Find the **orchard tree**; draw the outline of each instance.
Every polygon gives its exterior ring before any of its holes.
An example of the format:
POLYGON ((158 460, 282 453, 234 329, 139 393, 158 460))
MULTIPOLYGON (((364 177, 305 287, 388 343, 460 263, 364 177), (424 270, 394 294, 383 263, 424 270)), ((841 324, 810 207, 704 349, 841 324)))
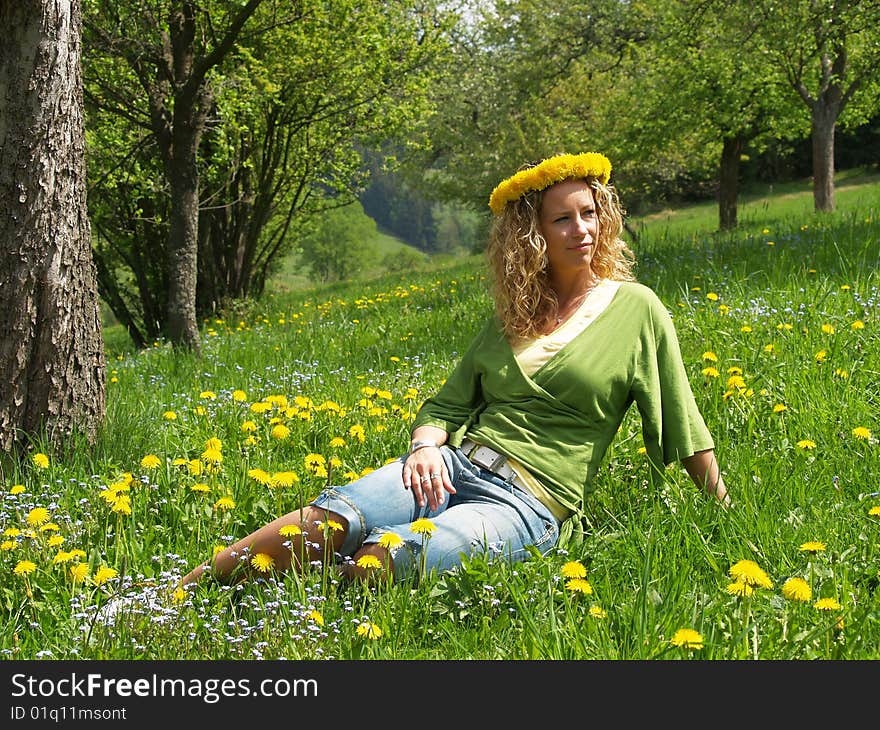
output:
MULTIPOLYGON (((445 14, 436 10, 433 2, 397 3, 322 0, 303 4, 268 1, 252 15, 244 31, 207 77, 203 124, 197 151, 198 194, 193 304, 196 318, 206 316, 234 299, 260 295, 267 279, 295 244, 300 220, 351 201, 364 182, 363 151, 397 137, 416 142, 424 119, 428 116, 427 95, 444 42, 445 14)), ((171 273, 162 253, 171 246, 175 197, 154 125, 153 106, 126 56, 109 40, 89 54, 86 79, 89 108, 93 224, 99 232, 95 245, 102 294, 140 347, 167 330, 168 312, 160 296, 171 288, 171 273)), ((133 47, 154 49, 137 57, 144 66, 161 77, 161 45, 132 20, 127 34, 133 47)), ((224 21, 223 8, 232 4, 218 0, 200 4, 199 37, 210 36, 224 21)), ((95 15, 95 34, 119 33, 112 14, 95 15)))
MULTIPOLYGON (((148 135, 159 160, 169 199, 166 253, 166 287, 165 330, 171 343, 198 352, 200 348, 196 312, 197 249, 200 197, 198 152, 214 103, 215 89, 211 75, 232 51, 245 26, 263 0, 213 0, 205 4, 191 0, 86 0, 87 47, 96 55, 96 66, 103 66, 107 73, 91 79, 104 92, 91 95, 93 103, 139 125, 148 135), (125 61, 124 71, 105 61, 109 58, 125 61), (136 83, 124 86, 116 82, 124 75, 136 83)), ((300 7, 303 3, 291 3, 290 7, 300 7)))
POLYGON ((65 438, 76 432, 93 438, 105 414, 105 358, 86 203, 81 55, 81 10, 79 0, 4 0, 0 5, 0 245, 0 433, 0 451, 24 448, 28 439, 47 437, 52 446, 62 446, 65 438))
POLYGON ((782 3, 777 0, 754 0, 744 7, 750 18, 743 44, 743 52, 754 58, 764 56, 779 66, 789 85, 809 111, 811 128, 814 208, 818 211, 834 211, 834 146, 836 128, 846 109, 850 123, 863 123, 876 110, 880 95, 877 67, 880 62, 880 3, 875 0, 792 0, 782 3))
POLYGON ((788 96, 784 78, 766 56, 742 53, 745 25, 735 6, 706 4, 705 0, 656 0, 651 4, 650 39, 639 47, 629 69, 635 80, 615 96, 620 111, 608 120, 609 135, 625 148, 624 157, 647 171, 655 169, 679 170, 695 184, 709 169, 717 191, 719 230, 731 229, 737 226, 738 197, 741 159, 749 146, 759 149, 768 139, 803 132, 798 108, 788 96))

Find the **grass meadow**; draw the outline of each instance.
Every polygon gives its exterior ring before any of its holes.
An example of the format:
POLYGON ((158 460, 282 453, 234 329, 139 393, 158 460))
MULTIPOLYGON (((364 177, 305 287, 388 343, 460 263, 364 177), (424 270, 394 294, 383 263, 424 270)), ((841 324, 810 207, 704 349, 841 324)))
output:
POLYGON ((188 591, 175 591, 176 578, 218 549, 315 495, 323 486, 356 478, 406 450, 411 419, 422 401, 441 383, 491 308, 481 257, 462 258, 440 268, 270 295, 203 322, 203 356, 198 360, 160 344, 138 353, 108 331, 108 409, 105 426, 95 446, 75 443, 59 455, 36 443, 31 460, 7 470, 0 490, 0 651, 6 659, 511 659, 740 660, 877 659, 880 642, 880 289, 880 185, 876 177, 839 188, 837 212, 815 216, 807 190, 769 195, 745 203, 736 233, 713 233, 717 210, 708 205, 638 220, 637 278, 656 290, 673 315, 693 389, 712 434, 734 505, 726 511, 696 489, 678 464, 668 468, 662 488, 649 490, 637 413, 628 413, 585 507, 592 529, 586 541, 513 566, 474 557, 458 571, 369 588, 338 583, 332 571, 276 575, 269 565, 260 579, 233 587, 206 582, 188 591), (119 625, 96 621, 95 610, 121 592, 143 600, 119 625))

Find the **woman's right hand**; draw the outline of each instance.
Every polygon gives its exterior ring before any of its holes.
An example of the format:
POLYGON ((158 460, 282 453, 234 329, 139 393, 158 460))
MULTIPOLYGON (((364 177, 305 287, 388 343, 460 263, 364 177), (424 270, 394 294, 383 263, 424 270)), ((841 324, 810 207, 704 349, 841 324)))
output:
POLYGON ((440 446, 424 446, 409 454, 405 459, 402 476, 404 489, 412 489, 415 500, 420 507, 428 506, 431 511, 435 510, 445 501, 445 492, 452 494, 456 491, 441 453, 440 446))

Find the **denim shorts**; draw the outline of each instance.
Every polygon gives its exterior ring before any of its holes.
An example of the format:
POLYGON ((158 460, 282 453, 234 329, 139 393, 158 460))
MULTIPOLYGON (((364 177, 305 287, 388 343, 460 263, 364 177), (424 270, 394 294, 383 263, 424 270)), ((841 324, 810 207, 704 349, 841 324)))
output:
POLYGON ((559 524, 546 506, 529 493, 470 462, 459 449, 443 446, 441 452, 456 493, 444 493, 444 502, 435 510, 419 506, 412 492, 403 487, 402 473, 404 456, 346 485, 324 489, 310 504, 337 513, 348 521, 347 533, 339 552, 342 558, 353 555, 363 544, 378 542, 384 533, 393 532, 402 538, 403 544, 390 551, 395 579, 403 578, 423 569, 427 573, 452 569, 460 565, 462 556, 471 556, 480 553, 491 559, 504 556, 512 562, 527 559, 531 545, 543 555, 548 553, 559 540, 559 524), (409 525, 418 518, 429 518, 437 529, 429 536, 413 532, 409 525))

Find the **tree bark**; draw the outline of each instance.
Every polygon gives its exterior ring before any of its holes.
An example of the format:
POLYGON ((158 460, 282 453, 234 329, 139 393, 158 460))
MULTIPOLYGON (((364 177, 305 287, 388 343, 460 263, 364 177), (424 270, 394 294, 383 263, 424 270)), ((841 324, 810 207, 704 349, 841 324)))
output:
POLYGON ((52 447, 61 447, 67 437, 78 431, 93 440, 105 414, 105 356, 86 203, 85 146, 81 67, 81 0, 4 0, 0 5, 0 262, 0 451, 26 447, 28 438, 47 438, 52 447))
POLYGON ((821 212, 832 212, 835 208, 834 163, 834 147, 836 120, 839 114, 839 105, 826 100, 822 96, 813 104, 811 112, 811 130, 814 210, 821 212))
POLYGON ((719 170, 719 230, 729 230, 737 227, 738 189, 740 160, 743 147, 743 141, 741 136, 724 137, 719 170))

